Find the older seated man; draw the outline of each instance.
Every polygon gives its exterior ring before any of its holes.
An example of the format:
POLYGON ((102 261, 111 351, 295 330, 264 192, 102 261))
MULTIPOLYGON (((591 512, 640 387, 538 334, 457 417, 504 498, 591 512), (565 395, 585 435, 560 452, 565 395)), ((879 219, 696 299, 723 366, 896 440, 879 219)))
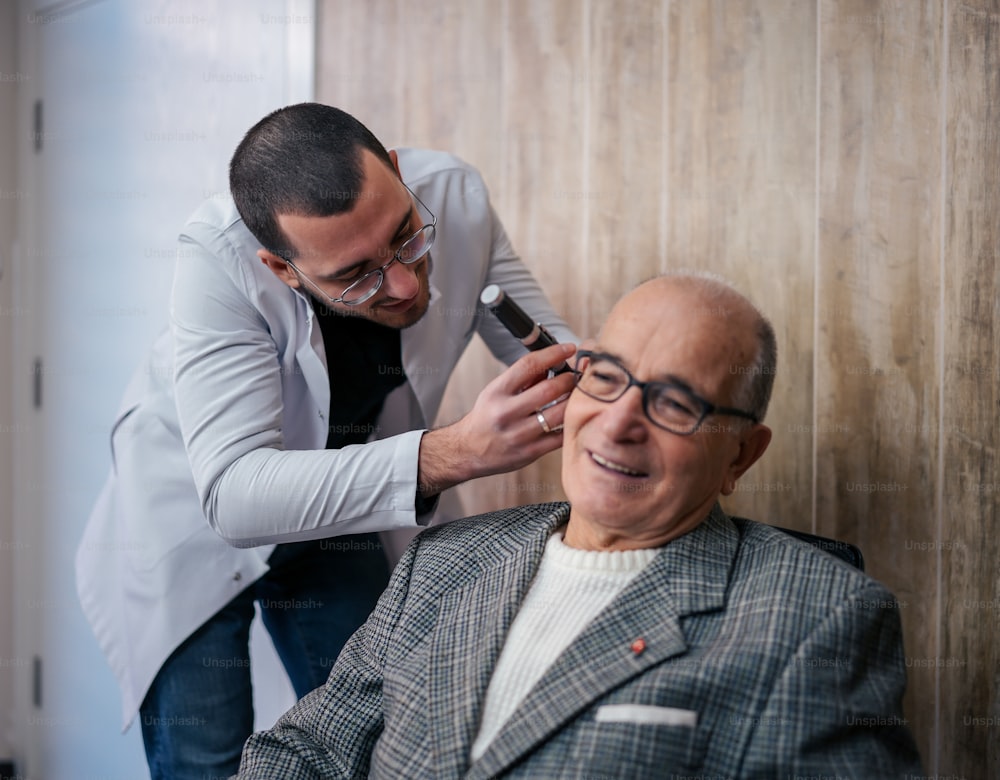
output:
POLYGON ((920 774, 919 758, 901 712, 905 675, 897 602, 883 586, 842 561, 765 525, 729 518, 716 503, 764 452, 772 435, 763 420, 773 379, 776 352, 772 327, 749 301, 721 282, 693 275, 659 277, 638 287, 616 304, 597 340, 576 354, 577 385, 566 406, 562 482, 570 502, 509 509, 429 530, 412 542, 373 614, 340 654, 326 685, 303 699, 270 730, 253 735, 244 750, 240 778, 493 778, 793 778, 797 777, 898 778, 920 774))

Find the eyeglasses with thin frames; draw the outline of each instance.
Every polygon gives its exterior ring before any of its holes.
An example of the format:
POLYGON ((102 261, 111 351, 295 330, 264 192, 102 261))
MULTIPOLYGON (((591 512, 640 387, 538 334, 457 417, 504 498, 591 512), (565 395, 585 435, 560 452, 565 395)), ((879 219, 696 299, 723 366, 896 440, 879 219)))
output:
POLYGON ((364 274, 346 287, 339 297, 335 298, 328 295, 316 283, 289 260, 285 262, 329 304, 342 303, 348 306, 359 305, 371 299, 379 290, 384 282, 385 272, 393 263, 398 262, 404 265, 414 264, 426 255, 433 245, 436 234, 437 217, 404 182, 403 185, 412 198, 431 216, 431 222, 423 225, 404 241, 385 264, 364 274))
POLYGON ((636 379, 618 360, 607 354, 580 349, 576 355, 575 375, 578 389, 586 395, 596 400, 611 403, 618 400, 633 386, 638 387, 642 395, 643 410, 648 419, 656 426, 679 435, 692 435, 709 415, 731 415, 759 422, 756 416, 746 411, 715 405, 680 384, 668 382, 643 382, 636 379))

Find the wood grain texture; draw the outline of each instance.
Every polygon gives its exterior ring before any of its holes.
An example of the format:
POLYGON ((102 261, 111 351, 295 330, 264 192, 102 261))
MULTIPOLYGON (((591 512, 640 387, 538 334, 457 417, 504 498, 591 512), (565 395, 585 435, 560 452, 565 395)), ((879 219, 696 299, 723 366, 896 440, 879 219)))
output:
POLYGON ((946 100, 947 104, 944 264, 944 453, 941 545, 942 577, 941 700, 938 772, 970 778, 1000 778, 1000 543, 997 535, 1000 488, 1000 232, 1000 1, 979 0, 949 4, 946 100))
POLYGON ((503 108, 503 82, 502 37, 496 34, 503 19, 501 6, 486 2, 450 3, 416 0, 401 5, 401 40, 405 62, 396 97, 403 110, 403 134, 394 143, 440 149, 453 153, 478 168, 494 194, 503 187, 505 134, 499 121, 503 108))
POLYGON ((685 0, 668 6, 667 119, 661 136, 668 160, 664 194, 667 199, 664 270, 682 268, 704 269, 723 275, 755 302, 774 323, 779 346, 778 370, 768 423, 775 433, 769 451, 738 484, 736 493, 724 502, 727 511, 809 531, 812 525, 813 265, 815 226, 815 37, 815 7, 802 2, 685 0))
POLYGON ((821 3, 820 200, 819 217, 817 379, 817 531, 860 544, 872 575, 889 586, 900 601, 906 651, 911 663, 906 711, 925 759, 934 729, 933 694, 936 670, 925 665, 933 655, 937 636, 937 536, 935 479, 938 467, 938 355, 940 219, 940 89, 942 25, 940 2, 849 1, 821 3))
POLYGON ((403 22, 400 16, 401 0, 374 0, 362 3, 349 0, 318 0, 317 5, 317 49, 316 92, 319 100, 347 111, 359 119, 387 146, 399 145, 404 135, 405 105, 403 99, 406 68, 412 51, 405 45, 403 22))
POLYGON ((505 197, 501 199, 510 232, 528 265, 535 271, 555 306, 578 333, 587 334, 586 212, 582 207, 587 193, 586 168, 587 82, 591 60, 584 36, 589 4, 577 2, 539 3, 528 0, 510 0, 506 5, 504 64, 504 128, 507 141, 507 173, 505 197))
MULTIPOLYGON (((589 59, 583 35, 586 24, 586 2, 538 3, 531 0, 511 0, 504 5, 506 15, 498 27, 503 36, 503 108, 500 119, 506 151, 503 189, 495 199, 515 247, 539 280, 555 306, 578 334, 584 330, 586 313, 585 222, 577 195, 586 191, 584 172, 586 109, 585 93, 589 59)), ((564 498, 560 478, 561 456, 557 452, 514 474, 477 481, 462 497, 466 504, 476 500, 478 510, 564 498)))
POLYGON ((663 4, 657 0, 639 0, 625 4, 593 2, 588 33, 589 69, 585 83, 587 108, 586 128, 587 147, 583 167, 587 182, 577 202, 568 206, 585 216, 585 251, 580 259, 588 282, 586 335, 595 336, 611 308, 625 292, 658 273, 662 264, 665 155, 663 139, 666 82, 664 78, 665 18, 663 4))
MULTIPOLYGON (((997 520, 1000 318, 998 256, 1000 188, 1000 0, 644 0, 623 4, 599 0, 412 0, 320 2, 319 98, 355 112, 387 142, 447 148, 480 167, 514 244, 579 335, 593 336, 616 298, 640 279, 673 268, 704 268, 727 276, 771 317, 778 335, 779 367, 769 423, 776 433, 770 450, 726 504, 732 512, 858 542, 871 572, 901 600, 910 685, 904 707, 930 775, 1000 778, 998 675, 1000 651, 997 520)), ((558 454, 515 474, 473 482, 459 489, 470 512, 561 497, 558 454)), ((499 367, 478 345, 463 358, 442 410, 443 422, 463 414, 499 367)))

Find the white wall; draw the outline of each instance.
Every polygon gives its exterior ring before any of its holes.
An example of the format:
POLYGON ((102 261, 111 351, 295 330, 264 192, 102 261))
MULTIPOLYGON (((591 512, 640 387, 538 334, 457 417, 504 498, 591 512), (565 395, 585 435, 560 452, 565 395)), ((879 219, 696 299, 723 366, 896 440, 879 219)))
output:
MULTIPOLYGON (((225 190, 227 164, 235 144, 250 125, 274 107, 312 97, 313 4, 299 0, 71 0, 56 3, 22 0, 17 19, 20 71, 26 75, 16 114, 20 189, 28 194, 19 204, 17 262, 6 280, 19 313, 12 328, 11 386, 2 392, 13 395, 13 436, 3 437, 6 459, 13 449, 13 628, 0 600, 0 636, 14 636, 8 669, 13 687, 8 739, 23 777, 48 779, 143 778, 145 769, 138 726, 122 738, 117 686, 80 611, 74 588, 74 556, 87 516, 108 468, 108 429, 129 374, 157 332, 165 325, 176 235, 187 216, 202 199, 225 190), (42 151, 32 150, 31 121, 35 99, 43 99, 42 151), (43 665, 42 707, 32 703, 31 663, 37 656, 43 665), (33 360, 42 358, 43 407, 32 408, 33 360)), ((289 703, 289 690, 271 655, 260 687, 259 716, 268 721, 289 703)))
POLYGON ((13 681, 18 662, 15 657, 12 633, 13 617, 13 562, 15 558, 12 498, 14 419, 12 391, 12 318, 16 315, 12 297, 11 257, 20 193, 16 173, 16 120, 17 92, 22 82, 17 67, 16 31, 17 27, 17 6, 12 3, 2 3, 0 7, 0 760, 11 755, 10 727, 13 704, 13 681))

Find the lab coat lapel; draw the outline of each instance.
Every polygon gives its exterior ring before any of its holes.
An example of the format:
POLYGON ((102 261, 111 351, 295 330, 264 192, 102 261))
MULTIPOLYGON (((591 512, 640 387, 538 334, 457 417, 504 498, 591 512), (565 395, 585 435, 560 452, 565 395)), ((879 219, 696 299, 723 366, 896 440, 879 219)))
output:
POLYGON ((429 677, 429 716, 432 750, 435 765, 442 776, 449 775, 449 771, 462 772, 468 765, 471 746, 478 729, 479 717, 489 680, 510 626, 538 568, 548 537, 553 529, 565 519, 565 513, 553 515, 538 534, 528 544, 508 550, 489 548, 477 551, 479 566, 485 573, 466 586, 452 591, 442 599, 432 644, 429 677))
POLYGON ((321 449, 326 447, 329 424, 328 416, 330 407, 330 382, 326 360, 326 353, 321 329, 312 306, 303 294, 296 291, 296 299, 295 304, 298 310, 297 322, 304 322, 303 337, 296 346, 295 355, 310 394, 316 402, 318 414, 310 429, 314 439, 312 443, 313 447, 321 449))
POLYGON ((652 667, 687 650, 680 620, 687 615, 721 609, 724 603, 729 576, 738 545, 738 531, 717 506, 703 524, 690 533, 668 544, 647 568, 571 643, 551 668, 547 670, 469 773, 468 778, 494 777, 522 757, 610 691, 652 667))

